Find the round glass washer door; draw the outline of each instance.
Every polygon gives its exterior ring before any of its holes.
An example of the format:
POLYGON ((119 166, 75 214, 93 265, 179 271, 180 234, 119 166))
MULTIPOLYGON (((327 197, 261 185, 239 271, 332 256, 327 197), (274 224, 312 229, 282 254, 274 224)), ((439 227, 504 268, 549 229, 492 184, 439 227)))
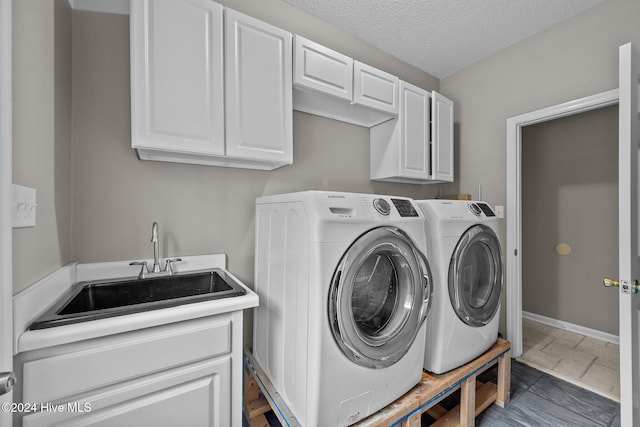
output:
POLYGON ((492 229, 479 223, 466 230, 458 242, 454 251, 450 262, 448 287, 450 300, 456 315, 467 325, 478 327, 484 326, 493 319, 499 307, 503 281, 503 272, 502 259, 499 240, 492 229))
POLYGON ((347 357, 359 365, 374 368, 383 368, 394 364, 404 356, 411 346, 430 308, 432 291, 432 275, 427 261, 408 236, 396 227, 380 227, 371 230, 362 235, 347 249, 334 273, 329 292, 328 311, 330 326, 334 339, 347 357))

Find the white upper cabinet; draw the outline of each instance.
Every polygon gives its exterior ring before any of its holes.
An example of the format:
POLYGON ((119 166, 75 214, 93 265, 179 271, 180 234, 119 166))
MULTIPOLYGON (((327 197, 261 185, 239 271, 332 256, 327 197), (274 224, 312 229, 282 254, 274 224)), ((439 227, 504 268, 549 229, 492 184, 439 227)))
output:
POLYGON ((354 60, 349 57, 295 34, 293 85, 294 83, 293 109, 363 126, 370 127, 396 117, 398 113, 399 87, 399 79, 395 76, 354 60))
POLYGON ((359 104, 397 115, 399 111, 399 78, 358 61, 354 61, 354 71, 353 100, 354 104, 359 104))
POLYGON ((291 34, 282 30, 229 9, 209 0, 142 0, 131 2, 132 145, 142 159, 271 170, 292 163, 292 75, 291 34))
POLYGON ((400 175, 407 178, 426 179, 430 178, 429 121, 430 97, 428 92, 418 87, 403 82, 401 86, 401 107, 400 134, 401 142, 399 146, 400 160, 400 175))
POLYGON ((370 155, 372 180, 409 183, 453 182, 453 102, 435 92, 430 92, 405 82, 400 82, 400 111, 397 119, 391 120, 371 128, 371 148, 370 155))
POLYGON ((454 178, 453 165, 454 160, 453 122, 453 102, 435 91, 432 94, 432 137, 433 141, 432 150, 432 160, 431 164, 432 174, 432 179, 444 182, 453 182, 454 178))
POLYGON ((155 1, 154 0, 131 1, 131 74, 132 96, 132 137, 133 147, 138 149, 141 157, 145 157, 146 150, 165 150, 191 154, 224 155, 223 24, 223 8, 219 4, 206 0, 155 1))
POLYGON ((353 59, 300 36, 296 35, 295 42, 294 83, 299 87, 313 90, 351 102, 353 95, 353 59))
POLYGON ((292 143, 292 37, 290 33, 227 8, 225 23, 225 61, 226 90, 227 156, 273 163, 278 165, 291 164, 293 160, 292 143))

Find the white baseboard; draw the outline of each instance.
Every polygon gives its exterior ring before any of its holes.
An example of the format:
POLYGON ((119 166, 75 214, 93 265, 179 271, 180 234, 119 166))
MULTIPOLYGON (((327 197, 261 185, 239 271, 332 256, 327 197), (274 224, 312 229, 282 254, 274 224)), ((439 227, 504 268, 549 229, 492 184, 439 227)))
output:
POLYGON ((619 345, 619 336, 605 332, 570 323, 563 321, 532 313, 524 311, 523 310, 522 317, 540 323, 577 333, 597 339, 613 343, 619 345))

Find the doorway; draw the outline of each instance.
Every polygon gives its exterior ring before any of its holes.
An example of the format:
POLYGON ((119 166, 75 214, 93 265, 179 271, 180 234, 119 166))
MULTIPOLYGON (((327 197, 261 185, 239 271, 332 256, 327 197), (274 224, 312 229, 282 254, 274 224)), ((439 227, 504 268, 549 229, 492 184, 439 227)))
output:
POLYGON ((522 128, 522 261, 523 355, 517 360, 615 400, 619 400, 618 296, 601 285, 604 276, 616 277, 618 267, 618 105, 613 105, 522 128))
POLYGON ((560 104, 507 119, 507 233, 505 257, 507 290, 506 301, 506 331, 507 339, 511 341, 513 357, 520 357, 523 352, 522 301, 522 257, 519 253, 522 247, 522 128, 527 126, 581 113, 617 104, 619 95, 617 89, 610 91, 560 104))

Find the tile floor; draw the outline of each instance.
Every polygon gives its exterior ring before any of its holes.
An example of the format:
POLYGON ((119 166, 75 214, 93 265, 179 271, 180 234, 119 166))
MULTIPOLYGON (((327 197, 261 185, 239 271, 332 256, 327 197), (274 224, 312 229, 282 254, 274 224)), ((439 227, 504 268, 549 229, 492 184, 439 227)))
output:
POLYGON ((523 354, 518 360, 528 365, 619 402, 619 346, 611 343, 539 323, 528 319, 523 319, 523 354))
MULTIPOLYGON (((505 409, 493 404, 476 418, 476 426, 483 427, 554 426, 609 427, 620 427, 619 403, 562 380, 526 365, 517 361, 512 361, 511 392, 511 400, 505 409)), ((498 368, 494 367, 478 377, 480 381, 496 381, 498 368)), ((456 406, 459 400, 459 390, 440 404, 449 408, 456 406)), ((276 417, 271 412, 267 416, 271 427, 280 425, 276 417)), ((424 413, 421 423, 423 427, 429 426, 434 420, 424 413)), ((243 419, 243 427, 248 427, 248 423, 243 419)))

